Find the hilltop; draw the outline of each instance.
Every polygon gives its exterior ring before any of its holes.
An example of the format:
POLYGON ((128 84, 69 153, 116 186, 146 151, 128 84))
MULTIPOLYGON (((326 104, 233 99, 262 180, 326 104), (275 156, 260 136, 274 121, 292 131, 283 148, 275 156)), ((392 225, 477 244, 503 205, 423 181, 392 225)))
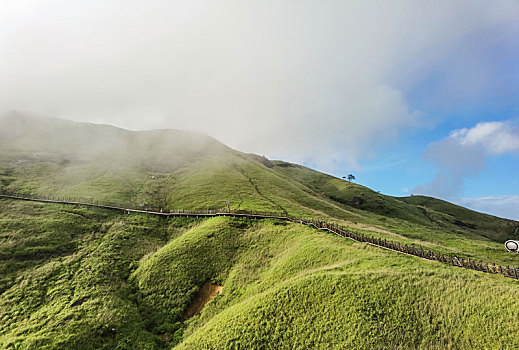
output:
MULTIPOLYGON (((47 349, 67 348, 106 349, 185 348, 505 348, 514 342, 513 333, 518 327, 518 282, 499 277, 439 264, 331 236, 300 225, 273 220, 258 221, 228 218, 163 220, 138 214, 125 215, 99 209, 20 202, 0 199, 0 320, 0 346, 47 349), (212 300, 197 309, 193 304, 207 294, 222 289, 212 300)), ((505 253, 502 244, 507 239, 517 237, 519 222, 483 214, 432 198, 417 196, 400 198, 383 195, 365 187, 295 164, 236 151, 207 136, 178 130, 132 131, 106 126, 12 114, 0 118, 0 189, 29 195, 69 197, 164 209, 204 209, 225 208, 268 211, 320 218, 379 237, 423 246, 435 251, 517 267, 516 255, 505 253)))
POLYGON ((400 198, 383 195, 363 186, 312 170, 303 166, 236 151, 205 135, 177 130, 162 130, 133 132, 111 126, 79 123, 58 119, 11 114, 0 118, 0 189, 31 195, 72 197, 93 201, 107 201, 125 205, 171 209, 209 209, 224 208, 229 202, 231 209, 283 212, 298 215, 331 219, 357 230, 364 230, 428 245, 441 251, 460 250, 477 258, 505 263, 513 261, 502 257, 502 242, 518 236, 518 222, 480 213, 436 199, 419 196, 400 198))

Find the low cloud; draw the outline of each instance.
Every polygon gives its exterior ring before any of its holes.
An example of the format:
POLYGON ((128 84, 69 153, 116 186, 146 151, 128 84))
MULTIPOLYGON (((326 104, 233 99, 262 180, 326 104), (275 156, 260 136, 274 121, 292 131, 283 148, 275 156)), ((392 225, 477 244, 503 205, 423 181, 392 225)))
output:
POLYGON ((431 183, 417 186, 413 191, 413 193, 430 195, 450 199, 454 198, 462 194, 464 178, 478 175, 483 170, 486 158, 509 153, 519 153, 519 128, 510 121, 502 122, 482 122, 471 128, 465 128, 452 131, 448 137, 440 141, 430 144, 422 158, 438 167, 438 171, 431 183))
MULTIPOLYGON (((18 0, 0 2, 0 110, 29 110, 40 114, 76 120, 107 123, 132 129, 173 128, 199 131, 210 135, 237 149, 300 162, 311 162, 322 169, 344 162, 355 168, 358 158, 368 157, 409 129, 421 125, 420 112, 409 106, 404 89, 415 85, 409 81, 426 75, 437 62, 450 67, 449 54, 477 40, 480 35, 499 27, 504 36, 516 37, 511 29, 519 16, 519 5, 509 1, 460 0, 426 4, 410 0, 374 3, 365 1, 211 1, 207 0, 177 1, 164 0, 134 1, 115 0, 74 2, 62 0, 18 0)), ((462 67, 475 67, 456 81, 463 87, 472 86, 466 79, 475 75, 485 77, 486 60, 481 64, 469 64, 478 61, 478 55, 465 55, 462 67)))

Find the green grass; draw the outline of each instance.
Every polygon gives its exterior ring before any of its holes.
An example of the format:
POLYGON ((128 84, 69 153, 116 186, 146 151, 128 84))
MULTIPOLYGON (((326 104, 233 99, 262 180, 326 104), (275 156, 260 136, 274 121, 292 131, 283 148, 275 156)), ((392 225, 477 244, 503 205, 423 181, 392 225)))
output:
POLYGON ((207 348, 380 348, 512 348, 513 331, 519 324, 517 320, 518 312, 513 306, 518 291, 516 282, 405 256, 345 240, 294 224, 280 225, 271 222, 252 227, 246 235, 254 244, 242 252, 223 284, 224 290, 203 312, 199 319, 187 329, 185 341, 178 348, 200 349, 207 348))
MULTIPOLYGON (((143 215, 126 215, 106 210, 0 199, 0 349, 139 349, 306 348, 441 349, 513 349, 519 322, 519 284, 514 280, 453 267, 353 242, 300 225, 278 221, 219 218, 200 220, 181 218, 169 220, 143 215), (200 314, 186 321, 184 314, 200 287, 209 280, 223 286, 223 291, 207 304, 200 314)), ((518 267, 518 255, 504 252, 503 241, 517 236, 518 222, 485 215, 443 201, 419 196, 400 198, 386 196, 359 185, 289 163, 275 162, 234 151, 207 137, 176 131, 161 131, 136 133, 108 127, 52 121, 7 126, 16 137, 0 140, 0 189, 35 195, 76 197, 89 201, 109 201, 124 205, 178 209, 223 209, 228 201, 233 209, 268 211, 323 218, 363 233, 410 244, 418 244, 435 251, 518 267)))
POLYGON ((339 270, 332 273, 315 273, 275 287, 221 312, 185 339, 177 349, 261 348, 292 349, 328 348, 341 349, 387 349, 394 348, 417 349, 478 349, 491 348, 500 349, 513 348, 516 311, 498 311, 514 306, 504 298, 497 301, 487 293, 480 295, 482 288, 489 287, 517 296, 517 290, 510 286, 503 288, 492 282, 472 281, 468 278, 460 278, 446 282, 452 275, 448 274, 429 276, 410 272, 390 274, 384 271, 361 274, 354 274, 339 270))
MULTIPOLYGON (((177 131, 163 131, 159 133, 133 133, 89 126, 88 131, 96 150, 107 146, 104 134, 110 135, 112 144, 125 146, 134 153, 107 148, 98 158, 89 150, 76 145, 76 152, 82 156, 71 156, 67 150, 41 140, 41 147, 48 150, 35 157, 21 140, 19 148, 5 148, 0 159, 0 189, 35 195, 69 197, 90 201, 109 202, 136 207, 152 207, 168 209, 210 209, 225 208, 228 201, 232 209, 284 212, 293 215, 320 217, 342 224, 350 229, 425 247, 437 251, 505 265, 519 266, 516 257, 505 253, 503 243, 508 239, 517 238, 519 223, 479 213, 441 201, 419 196, 404 198, 386 196, 361 186, 300 166, 283 162, 268 162, 261 158, 231 150, 211 139, 198 135, 195 141, 189 141, 190 135, 177 131), (168 154, 170 159, 161 163, 168 154), (157 163, 165 164, 162 168, 157 163)), ((72 124, 63 132, 81 135, 85 127, 72 124)))
POLYGON ((478 213, 440 201, 435 202, 443 205, 425 205, 433 200, 419 201, 419 196, 402 199, 382 195, 364 187, 298 166, 277 166, 269 168, 246 155, 231 152, 226 154, 187 164, 170 173, 151 173, 138 168, 105 167, 97 163, 63 166, 48 162, 28 164, 4 171, 0 179, 10 183, 5 188, 23 193, 77 197, 92 201, 108 201, 124 205, 178 209, 211 209, 224 208, 229 201, 232 209, 285 212, 294 215, 320 217, 337 222, 353 230, 385 238, 423 246, 436 251, 505 265, 518 266, 516 256, 506 253, 503 247, 504 241, 515 237, 519 223, 478 213), (362 205, 353 205, 354 198, 362 198, 362 205))
POLYGON ((188 220, 174 220, 166 223, 161 219, 144 216, 121 216, 108 211, 53 205, 48 205, 0 200, 0 231, 3 253, 0 259, 1 283, 0 308, 0 348, 12 348, 18 346, 28 349, 111 349, 129 340, 144 347, 161 343, 160 338, 148 332, 144 326, 146 320, 141 316, 133 287, 128 281, 131 272, 136 268, 141 257, 163 245, 167 240, 181 233, 182 227, 190 225, 188 220))
POLYGON ((158 333, 165 333, 174 334, 180 327, 184 311, 201 285, 208 280, 221 282, 223 276, 232 265, 233 260, 241 247, 239 236, 250 223, 244 220, 238 222, 229 220, 225 218, 215 218, 204 222, 190 230, 180 237, 168 243, 157 252, 147 259, 143 259, 134 274, 135 281, 141 293, 139 303, 149 316, 149 327, 153 328, 158 333))
POLYGON ((513 280, 436 263, 353 242, 300 225, 271 220, 256 221, 227 218, 166 220, 142 215, 121 215, 108 211, 57 205, 0 200, 1 241, 11 243, 2 247, 1 268, 7 271, 0 300, 0 347, 27 349, 164 349, 178 343, 178 349, 263 348, 482 348, 512 348, 515 330, 519 327, 519 285, 513 280), (200 315, 188 320, 182 318, 195 292, 207 280, 223 285, 223 292, 207 304, 200 315), (60 253, 26 260, 26 249, 32 251, 36 247, 44 252, 52 250, 60 253), (62 236, 61 242, 51 237, 62 236), (16 263, 16 269, 6 269, 16 263))

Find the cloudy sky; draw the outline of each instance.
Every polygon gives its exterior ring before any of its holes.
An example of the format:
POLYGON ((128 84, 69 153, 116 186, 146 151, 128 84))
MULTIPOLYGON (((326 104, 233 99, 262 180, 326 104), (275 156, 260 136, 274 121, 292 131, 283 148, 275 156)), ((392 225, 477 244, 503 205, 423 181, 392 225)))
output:
POLYGON ((519 219, 519 39, 519 0, 415 1, 334 1, 286 0, 238 1, 106 0, 100 1, 18 0, 0 2, 0 110, 20 110, 80 121, 101 122, 132 129, 171 128, 194 130, 209 134, 237 149, 305 164, 339 176, 353 172, 360 183, 390 195, 428 194, 498 215, 519 219))

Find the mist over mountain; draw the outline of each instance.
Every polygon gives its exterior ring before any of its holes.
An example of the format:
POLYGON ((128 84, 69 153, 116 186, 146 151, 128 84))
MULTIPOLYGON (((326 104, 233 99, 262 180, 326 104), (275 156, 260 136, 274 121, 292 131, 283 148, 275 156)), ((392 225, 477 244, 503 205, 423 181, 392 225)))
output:
POLYGON ((86 123, 79 123, 57 118, 42 117, 25 113, 12 112, 3 114, 0 118, 0 146, 3 150, 2 156, 9 155, 19 157, 18 162, 59 158, 63 161, 75 163, 88 162, 101 162, 123 166, 141 166, 151 171, 173 171, 183 164, 184 159, 192 161, 202 158, 214 156, 230 151, 226 146, 212 138, 198 133, 171 129, 134 132, 111 126, 86 123))
POLYGON ((421 196, 399 197, 386 196, 361 185, 296 164, 234 150, 206 135, 178 130, 131 131, 107 125, 84 123, 12 112, 0 118, 0 194, 17 194, 0 198, 0 347, 8 349, 162 349, 278 348, 282 349, 303 348, 439 348, 448 343, 461 348, 474 344, 478 347, 506 346, 513 338, 518 319, 515 304, 519 291, 513 279, 480 271, 468 270, 347 239, 302 224, 271 218, 265 219, 193 216, 167 218, 147 214, 151 211, 168 213, 172 210, 218 210, 222 212, 263 212, 322 220, 377 239, 470 261, 479 266, 516 266, 515 254, 505 253, 503 242, 519 238, 519 222, 479 213, 435 198, 421 196), (141 213, 86 206, 22 200, 18 198, 53 198, 141 209, 141 213), (472 323, 458 322, 468 314, 479 329, 491 323, 503 325, 504 334, 496 334, 493 327, 485 333, 475 331, 472 323), (496 296, 494 289, 505 291, 496 296))
MULTIPOLYGON (((261 156, 236 151, 210 137, 197 133, 170 129, 143 131, 131 131, 107 125, 75 122, 20 113, 4 114, 0 119, 0 144, 2 167, 12 175, 3 181, 7 189, 31 193, 54 194, 111 198, 116 192, 119 202, 135 205, 147 205, 152 202, 166 208, 205 209, 225 205, 228 201, 233 208, 270 210, 287 212, 291 208, 297 212, 316 209, 310 203, 320 207, 324 200, 330 210, 338 203, 388 216, 396 216, 402 219, 423 222, 434 222, 430 216, 413 206, 397 211, 392 208, 403 204, 400 198, 385 196, 353 183, 294 164, 281 161, 273 161, 261 156), (32 173, 38 174, 37 178, 30 178, 32 173), (350 190, 360 190, 359 196, 350 190), (362 197, 368 195, 373 198, 369 200, 362 197), (302 199, 312 198, 311 202, 302 199)), ((352 216, 345 211, 342 215, 352 216)))
POLYGON ((101 1, 17 0, 0 2, 0 350, 148 350, 467 349, 517 349, 519 317, 519 0, 396 1, 105 0, 101 1))

